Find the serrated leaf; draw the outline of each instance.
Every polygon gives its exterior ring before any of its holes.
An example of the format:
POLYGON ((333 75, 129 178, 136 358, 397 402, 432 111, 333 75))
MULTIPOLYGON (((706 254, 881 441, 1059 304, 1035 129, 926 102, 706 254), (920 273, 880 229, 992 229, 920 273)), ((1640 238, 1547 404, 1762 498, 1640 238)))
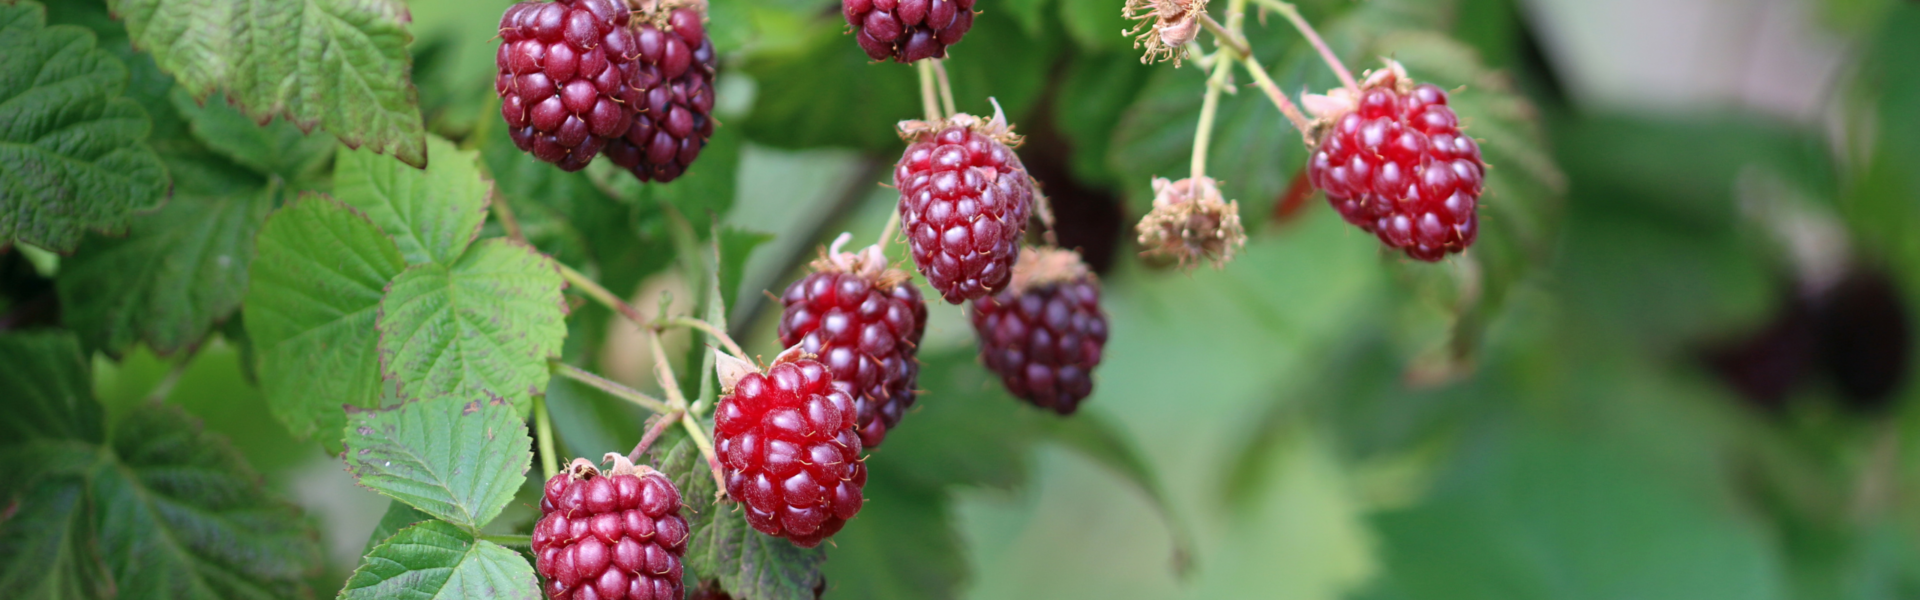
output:
POLYGON ((340 599, 381 599, 399 597, 432 599, 485 598, 534 600, 542 597, 540 585, 527 561, 514 551, 485 540, 478 540, 471 534, 445 522, 426 521, 404 529, 368 553, 338 595, 340 599))
POLYGON ((85 356, 72 336, 62 331, 0 334, 0 390, 8 390, 0 399, 6 418, 0 420, 0 445, 37 440, 75 440, 98 444, 105 439, 102 408, 92 395, 90 374, 85 356))
POLYGON ((260 479, 223 438, 201 431, 200 425, 175 407, 147 403, 136 408, 115 427, 113 449, 119 461, 101 461, 91 473, 99 545, 122 596, 187 599, 242 598, 279 598, 309 594, 305 580, 321 563, 318 533, 295 506, 265 494, 260 479))
POLYGON ((0 107, 0 191, 0 244, 18 241, 61 252, 72 251, 88 230, 115 235, 125 231, 135 213, 157 207, 164 201, 168 184, 166 169, 153 151, 143 143, 152 127, 144 109, 123 96, 128 75, 126 68, 107 51, 97 48, 93 33, 76 26, 44 27, 44 9, 35 2, 0 5, 0 107))
POLYGON ((260 125, 231 106, 216 99, 198 103, 184 88, 175 87, 169 96, 173 107, 188 123, 192 135, 209 149, 225 158, 262 174, 278 175, 287 180, 298 180, 308 175, 333 153, 336 142, 331 135, 305 133, 291 123, 280 121, 260 125))
POLYGON ((425 170, 409 168, 365 151, 340 148, 336 160, 333 185, 335 198, 366 213, 380 229, 393 238, 409 265, 433 262, 451 266, 477 235, 485 217, 492 184, 480 174, 477 151, 462 151, 438 136, 428 137, 428 149, 437 159, 425 170))
POLYGON ((684 559, 687 587, 693 590, 699 582, 716 581, 734 597, 761 600, 811 600, 823 581, 821 571, 827 554, 823 547, 803 549, 782 538, 768 536, 752 529, 732 501, 713 503, 717 489, 705 462, 691 441, 684 441, 667 452, 659 462, 659 469, 673 481, 690 509, 685 513, 691 533, 684 559))
POLYGON ((368 554, 401 530, 420 522, 432 519, 433 517, 405 503, 398 501, 390 501, 388 509, 376 525, 362 551, 362 555, 368 554))
POLYGON ((182 154, 168 157, 177 184, 173 200, 160 211, 136 217, 127 239, 91 237, 63 264, 57 279, 65 323, 84 335, 89 346, 120 357, 136 342, 143 341, 157 353, 167 354, 199 344, 215 326, 240 307, 254 253, 255 236, 275 203, 277 188, 244 169, 214 156, 182 154))
POLYGON ((525 424, 512 407, 502 400, 459 396, 444 396, 407 403, 394 409, 352 412, 345 435, 347 467, 361 485, 468 530, 477 531, 498 515, 524 480, 532 458, 530 438, 525 424))
POLYGON ((7 461, 34 460, 36 464, 13 465, 14 469, 32 471, 33 475, 9 472, 5 495, 0 497, 0 597, 78 599, 110 597, 114 595, 113 581, 97 549, 87 495, 85 470, 98 451, 85 443, 35 443, 44 452, 22 452, 16 447, 0 454, 7 461), (57 466, 47 464, 48 460, 65 462, 57 466))
POLYGON ((505 239, 489 239, 474 246, 453 265, 417 264, 393 280, 380 304, 379 351, 383 376, 402 398, 449 396, 476 398, 494 396, 508 400, 523 415, 530 409, 531 396, 542 393, 550 376, 547 360, 558 356, 567 333, 561 276, 551 260, 521 243, 505 239))
POLYGON ((428 153, 416 91, 410 79, 411 59, 406 50, 411 38, 403 26, 409 20, 404 6, 392 0, 268 0, 209 4, 195 0, 108 0, 114 14, 125 20, 134 45, 152 53, 157 63, 196 98, 205 99, 217 91, 223 91, 259 123, 280 115, 308 130, 317 125, 339 137, 346 144, 392 155, 409 164, 425 167, 428 153))
POLYGON ((261 384, 276 417, 296 436, 303 438, 322 432, 320 439, 329 452, 337 452, 345 415, 341 405, 375 407, 380 401, 380 368, 375 323, 386 284, 406 267, 393 241, 361 213, 322 195, 307 195, 271 215, 257 239, 258 254, 250 271, 250 287, 243 304, 247 332, 258 353, 261 384))

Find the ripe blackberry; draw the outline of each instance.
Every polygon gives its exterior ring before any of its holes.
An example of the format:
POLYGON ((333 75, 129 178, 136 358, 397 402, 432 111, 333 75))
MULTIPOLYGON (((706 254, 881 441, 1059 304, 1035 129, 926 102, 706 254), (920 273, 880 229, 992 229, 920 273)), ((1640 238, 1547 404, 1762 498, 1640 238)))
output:
POLYGON ((859 435, 865 448, 877 448, 915 400, 919 366, 914 356, 924 331, 927 313, 925 303, 907 273, 889 268, 877 245, 855 254, 838 251, 850 236, 843 234, 824 257, 814 263, 814 272, 788 286, 781 300, 785 308, 778 331, 782 346, 795 347, 825 363, 833 380, 849 385, 858 413, 859 435))
POLYGON ((719 353, 717 366, 724 393, 715 412, 715 452, 722 465, 728 495, 742 503, 747 522, 761 533, 784 537, 803 547, 813 547, 839 530, 862 507, 866 471, 860 455, 862 444, 856 432, 857 409, 851 396, 833 382, 824 363, 802 357, 798 348, 789 348, 763 373, 744 361, 719 353))
POLYGON ((584 168, 606 143, 629 129, 632 119, 631 108, 639 97, 627 88, 628 72, 639 53, 638 40, 630 29, 628 11, 616 0, 558 0, 554 2, 521 2, 507 9, 500 22, 501 44, 496 55, 496 90, 502 101, 502 114, 517 147, 570 172, 584 168))
POLYGON ((1035 185, 1010 146, 1019 144, 997 108, 995 118, 988 122, 967 114, 955 115, 945 123, 901 122, 901 134, 910 144, 895 167, 894 182, 900 193, 899 210, 917 268, 948 303, 957 304, 1002 290, 1010 279, 1034 201, 1035 185))
POLYGON ((1009 392, 1038 406, 1071 415, 1092 390, 1091 372, 1101 362, 1103 348, 1108 336, 1107 320, 1099 305, 1099 283, 1073 251, 1055 249, 1029 249, 1022 256, 1011 286, 998 294, 972 302, 969 316, 979 338, 981 359, 989 369, 1000 375, 1009 392))
POLYGON ((642 13, 634 29, 638 55, 628 83, 636 97, 630 104, 636 112, 623 136, 610 141, 606 151, 611 160, 643 181, 669 182, 682 175, 698 156, 714 132, 713 107, 716 52, 703 27, 704 10, 696 7, 675 7, 669 3, 650 15, 642 13))
POLYGON ((945 58, 947 47, 956 44, 972 26, 975 0, 842 0, 843 15, 855 31, 856 41, 871 59, 879 61, 892 57, 896 62, 905 63, 928 58, 945 58))
POLYGON ((683 558, 690 533, 686 521, 679 515, 682 504, 679 492, 664 475, 649 467, 632 465, 625 456, 609 453, 606 457, 615 467, 603 474, 587 459, 575 459, 569 468, 546 481, 540 507, 543 515, 534 528, 531 545, 536 557, 536 570, 546 579, 545 590, 550 600, 677 600, 682 597, 683 558))
POLYGON ((1307 100, 1310 108, 1331 124, 1320 136, 1307 168, 1310 181, 1325 192, 1330 203, 1349 222, 1377 236, 1383 242, 1413 258, 1431 262, 1470 247, 1477 237, 1476 201, 1483 191, 1485 166, 1476 142, 1462 133, 1458 116, 1448 107, 1446 93, 1432 84, 1414 84, 1399 64, 1389 61, 1388 68, 1369 74, 1357 99, 1343 90, 1307 100))

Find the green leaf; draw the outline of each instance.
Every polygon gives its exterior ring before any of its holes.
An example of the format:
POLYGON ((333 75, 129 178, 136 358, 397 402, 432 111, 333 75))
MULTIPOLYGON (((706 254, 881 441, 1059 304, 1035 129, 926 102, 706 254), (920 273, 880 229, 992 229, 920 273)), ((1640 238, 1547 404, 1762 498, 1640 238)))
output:
POLYGON ((295 506, 265 494, 260 479, 223 438, 201 431, 199 424, 174 407, 147 403, 135 409, 115 427, 113 449, 118 461, 100 461, 90 473, 99 545, 123 597, 198 598, 279 598, 308 594, 305 580, 321 563, 317 531, 295 506))
POLYGON ((44 456, 31 456, 17 451, 0 453, 6 460, 41 459, 36 465, 15 465, 38 472, 31 476, 9 480, 6 496, 0 498, 0 515, 0 596, 11 598, 101 598, 114 596, 114 585, 98 549, 88 504, 84 471, 98 451, 84 443, 39 443, 47 451, 44 456), (56 466, 46 463, 47 459, 66 463, 56 466))
POLYGON ((0 6, 0 91, 0 157, 0 245, 18 241, 65 253, 77 246, 86 230, 118 235, 127 229, 134 213, 160 206, 167 192, 168 176, 158 157, 144 142, 152 125, 138 103, 123 97, 129 72, 111 53, 96 47, 94 34, 77 26, 44 27, 44 7, 32 1, 0 6))
POLYGON ((521 418, 504 400, 446 396, 406 403, 394 409, 352 412, 345 437, 347 467, 361 485, 471 531, 478 531, 501 512, 523 481, 532 461, 531 439, 521 418))
POLYGON ((477 398, 491 395, 509 400, 522 415, 530 409, 531 395, 543 393, 550 375, 547 360, 558 356, 567 333, 561 276, 551 260, 521 243, 505 239, 491 239, 476 245, 450 267, 434 263, 415 265, 394 279, 380 304, 379 349, 383 376, 402 398, 449 396, 477 398))
POLYGON ((308 130, 317 125, 339 137, 345 144, 391 154, 408 164, 425 167, 428 151, 415 88, 411 81, 405 6, 391 0, 267 0, 210 4, 194 0, 108 0, 114 13, 124 19, 134 44, 152 53, 158 65, 198 100, 222 90, 258 123, 280 115, 308 130))
POLYGON ((999 5, 1001 9, 1006 11, 1019 25, 1023 32, 1032 38, 1043 34, 1043 29, 1046 24, 1045 11, 1049 8, 1050 0, 1015 0, 1008 2, 1004 2, 999 5))
POLYGON ((248 334, 258 352, 260 381, 275 415, 295 436, 305 438, 321 431, 320 440, 330 453, 339 451, 339 433, 346 420, 341 406, 378 407, 381 392, 375 323, 386 284, 406 267, 393 241, 361 213, 326 196, 308 195, 272 214, 257 239, 258 254, 250 271, 251 285, 242 306, 248 334))
POLYGON ((177 183, 173 200, 160 211, 136 217, 127 239, 91 237, 64 264, 57 278, 65 323, 84 335, 89 346, 122 357, 135 342, 143 341, 157 353, 171 353, 199 344, 215 326, 240 307, 254 254, 255 237, 274 205, 279 190, 251 173, 218 157, 182 153, 167 159, 177 183))
POLYGON ((86 358, 71 335, 63 332, 0 334, 0 388, 8 391, 0 397, 0 406, 7 418, 0 420, 0 445, 37 440, 75 440, 93 443, 104 442, 103 410, 91 392, 91 377, 86 358))
POLYGON ((381 599, 399 597, 432 599, 447 598, 489 598, 534 600, 542 597, 540 585, 527 561, 514 551, 488 541, 476 539, 472 534, 445 522, 425 521, 401 531, 368 553, 338 595, 340 599, 381 599))
POLYGON ((1082 48, 1091 52, 1124 55, 1139 68, 1146 69, 1138 64, 1138 51, 1129 49, 1133 42, 1123 32, 1133 27, 1132 23, 1124 18, 1120 7, 1124 4, 1100 0, 1059 0, 1060 19, 1071 39, 1082 48))
POLYGON ((802 549, 784 539, 760 533, 747 524, 742 513, 730 502, 713 502, 717 489, 704 460, 690 440, 676 445, 659 462, 659 469, 670 477, 690 509, 686 513, 691 534, 684 559, 687 587, 692 590, 701 582, 716 581, 733 597, 761 600, 807 600, 815 598, 815 589, 823 584, 821 569, 826 557, 825 548, 802 549))
POLYGON ((458 150, 453 144, 436 136, 428 137, 428 149, 437 159, 425 171, 400 165, 363 150, 339 148, 333 181, 335 198, 366 213, 380 229, 393 238, 409 265, 429 263, 453 264, 478 233, 485 218, 491 185, 480 173, 477 152, 458 150))
POLYGON ((389 506, 382 518, 376 525, 362 551, 362 555, 370 554, 373 550, 398 532, 420 522, 429 520, 433 517, 403 502, 390 500, 389 506))
POLYGON ((336 142, 331 136, 323 134, 309 134, 290 123, 281 121, 260 125, 231 106, 221 102, 204 103, 196 101, 184 88, 175 87, 170 95, 171 104, 188 123, 194 138, 221 156, 261 174, 278 175, 287 180, 299 180, 309 175, 333 153, 336 142))
POLYGON ((1057 419, 1042 428, 1051 440, 1058 442, 1109 468, 1146 496, 1150 503, 1162 517, 1174 540, 1174 566, 1184 572, 1192 558, 1191 534, 1187 532, 1159 478, 1133 441, 1096 410, 1083 410, 1070 418, 1057 419))
POLYGON ((954 527, 949 496, 943 489, 914 486, 901 476, 903 471, 873 469, 862 494, 873 501, 864 505, 860 513, 832 538, 825 567, 826 578, 832 583, 835 598, 958 598, 969 571, 965 547, 954 527))

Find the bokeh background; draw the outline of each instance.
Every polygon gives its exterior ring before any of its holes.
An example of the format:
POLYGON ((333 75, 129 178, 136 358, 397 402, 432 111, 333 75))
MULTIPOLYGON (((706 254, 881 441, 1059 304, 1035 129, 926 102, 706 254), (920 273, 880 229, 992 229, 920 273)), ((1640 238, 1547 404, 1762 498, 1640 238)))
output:
MULTIPOLYGON (((1912 339, 1920 288, 1920 31, 1920 4, 1898 0, 1306 0, 1298 4, 1356 71, 1388 55, 1449 90, 1494 167, 1479 246, 1440 265, 1408 262, 1339 220, 1320 197, 1292 187, 1305 157, 1297 135, 1251 87, 1224 100, 1212 161, 1253 234, 1243 254, 1223 270, 1159 271, 1141 264, 1130 231, 1150 199, 1149 175, 1183 176, 1204 77, 1194 66, 1141 65, 1115 0, 980 0, 981 17, 949 61, 962 111, 986 113, 994 96, 1029 140, 1019 152, 1057 203, 1063 244, 1081 248, 1103 275, 1113 336, 1081 419, 1115 433, 1121 445, 1071 441, 1051 418, 1013 401, 978 364, 960 308, 936 304, 923 350, 922 403, 873 458, 869 505, 829 549, 827 598, 1424 598, 1851 599, 1920 597, 1920 422, 1912 339)), ((718 137, 691 177, 667 192, 644 191, 600 168, 576 178, 529 161, 504 141, 490 85, 500 0, 410 0, 415 77, 431 129, 481 151, 541 249, 587 268, 649 309, 663 289, 687 298, 655 200, 672 204, 693 219, 772 235, 745 260, 730 317, 749 349, 773 353, 769 291, 776 293, 839 231, 874 240, 895 200, 885 183, 901 148, 891 123, 918 115, 912 68, 866 62, 829 1, 712 0, 712 32, 723 55, 718 137)), ((329 566, 313 583, 322 595, 340 586, 388 503, 354 484, 337 460, 286 436, 249 382, 235 344, 217 340, 195 354, 170 397, 234 440, 274 487, 320 520, 329 566)), ((566 453, 593 457, 638 439, 640 412, 558 379, 548 393, 566 453)), ((637 332, 588 307, 572 320, 567 354, 636 387, 655 388, 637 332)), ((1248 18, 1251 42, 1288 91, 1325 90, 1334 80, 1280 18, 1248 18)), ((95 359, 96 382, 110 407, 133 406, 167 376, 173 360, 138 349, 123 360, 95 359)), ((9 318, 43 318, 57 257, 6 255, 9 318)), ((93 25, 110 47, 127 50, 99 2, 71 0, 50 5, 52 21, 93 25)), ((519 501, 497 525, 524 530, 535 513, 519 501)))

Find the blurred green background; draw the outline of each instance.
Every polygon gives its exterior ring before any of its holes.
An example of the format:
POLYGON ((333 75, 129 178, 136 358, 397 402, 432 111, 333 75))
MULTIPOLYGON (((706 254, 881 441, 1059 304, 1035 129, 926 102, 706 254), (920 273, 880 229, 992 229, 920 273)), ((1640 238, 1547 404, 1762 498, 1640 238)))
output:
MULTIPOLYGON (((948 62, 963 112, 987 113, 993 96, 1030 141, 1019 152, 1057 204, 1062 238, 1102 271, 1113 336, 1080 419, 1118 433, 1122 448, 1060 442, 1059 422, 1009 398, 977 362, 961 308, 936 303, 922 351, 921 403, 873 457, 868 505, 829 548, 828 598, 1633 598, 1852 599, 1920 597, 1920 428, 1911 341, 1920 282, 1920 63, 1920 4, 1895 0, 1436 0, 1307 0, 1300 7, 1356 71, 1388 55, 1449 90, 1493 167, 1480 243, 1469 254, 1437 265, 1410 263, 1338 219, 1319 196, 1287 199, 1305 156, 1297 134, 1249 87, 1223 101, 1212 161, 1253 234, 1244 254, 1222 270, 1155 271, 1138 262, 1130 228, 1150 201, 1149 176, 1183 176, 1204 78, 1195 66, 1141 65, 1115 0, 981 0, 979 20, 948 62)), ((693 219, 770 235, 736 272, 732 327, 752 352, 774 351, 769 300, 839 231, 873 240, 894 204, 889 171, 902 146, 891 125, 918 112, 911 67, 866 62, 830 1, 711 0, 711 31, 722 54, 718 136, 686 181, 645 190, 608 168, 567 176, 523 156, 505 141, 491 89, 499 0, 411 0, 414 76, 431 130, 477 149, 538 246, 650 307, 659 290, 684 290, 663 204, 693 219)), ((239 446, 274 487, 320 520, 329 566, 312 584, 322 596, 340 587, 386 505, 311 444, 292 441, 248 381, 236 340, 217 339, 193 354, 169 396, 239 446)), ((557 378, 548 391, 565 454, 595 456, 638 439, 640 412, 557 378)), ((590 305, 571 317, 567 356, 637 387, 654 387, 635 334, 590 305)), ((1248 18, 1250 42, 1287 91, 1324 90, 1335 81, 1280 18, 1248 18)), ((45 322, 60 258, 17 252, 1 257, 8 328, 45 322)), ((112 411, 146 398, 179 360, 143 349, 94 359, 98 389, 112 411)), ((95 1, 50 5, 51 21, 93 26, 139 77, 156 73, 95 1)), ((525 530, 535 511, 518 501, 497 526, 525 530)))

